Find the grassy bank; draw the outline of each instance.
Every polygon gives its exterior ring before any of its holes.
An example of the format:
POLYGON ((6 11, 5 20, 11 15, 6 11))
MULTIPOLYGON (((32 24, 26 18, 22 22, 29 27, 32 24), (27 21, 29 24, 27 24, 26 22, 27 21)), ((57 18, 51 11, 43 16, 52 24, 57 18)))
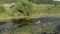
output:
POLYGON ((30 9, 29 6, 27 7, 22 5, 23 3, 21 3, 20 1, 19 2, 18 1, 16 3, 13 3, 14 6, 13 8, 10 8, 11 5, 12 5, 12 3, 10 4, 10 3, 5 3, 0 5, 1 6, 6 10, 2 12, 2 11, 0 11, 2 13, 0 14, 0 18, 11 18, 11 17, 26 17, 26 16, 24 16, 23 14, 20 14, 19 12, 17 12, 17 9, 19 8, 19 9, 21 9, 22 11, 24 11, 24 14, 26 14, 27 11, 31 15, 29 16, 30 18, 36 18, 36 17, 44 17, 44 16, 58 16, 59 17, 59 14, 60 14, 60 5, 58 4, 55 6, 55 4, 35 4, 35 3, 30 3, 30 2, 28 2, 27 0, 25 1, 23 0, 23 2, 27 3, 29 5, 31 4, 32 6, 30 6, 30 9), (14 8, 18 7, 17 9, 14 8), (18 5, 20 6, 18 7, 18 5), (24 9, 24 7, 26 8, 24 9), (8 4, 6 5, 6 4, 8 4), (7 5, 9 5, 7 6, 7 5), (31 7, 33 7, 31 8, 31 7), (21 3, 21 4, 20 3, 21 3), (19 4, 20 4, 20 5, 19 4), (29 8, 29 9, 28 8, 29 8), (32 10, 31 10, 32 9, 32 10), (31 14, 30 13, 31 13, 31 14))

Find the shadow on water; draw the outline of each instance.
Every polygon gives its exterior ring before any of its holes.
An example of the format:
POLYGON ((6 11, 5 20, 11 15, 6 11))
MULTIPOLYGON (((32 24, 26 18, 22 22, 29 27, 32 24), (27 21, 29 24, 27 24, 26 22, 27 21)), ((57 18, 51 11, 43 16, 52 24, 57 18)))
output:
POLYGON ((12 22, 15 24, 13 25, 18 24, 19 24, 20 27, 23 26, 27 25, 32 22, 32 19, 28 19, 24 18, 22 19, 12 19, 12 22))
POLYGON ((5 22, 0 22, 0 34, 2 34, 2 31, 5 31, 8 30, 10 33, 9 34, 13 34, 13 31, 15 31, 17 29, 23 26, 25 26, 28 25, 28 23, 30 23, 31 21, 30 19, 29 20, 24 18, 24 19, 12 19, 5 22), (15 26, 16 24, 17 26, 15 26), (14 26, 15 26, 15 27, 14 26))

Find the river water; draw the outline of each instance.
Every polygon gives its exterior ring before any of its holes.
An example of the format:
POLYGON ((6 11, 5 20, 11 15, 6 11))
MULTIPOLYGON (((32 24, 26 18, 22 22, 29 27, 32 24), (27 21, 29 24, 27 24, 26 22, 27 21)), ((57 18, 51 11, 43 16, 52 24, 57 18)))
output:
MULTIPOLYGON (((58 26, 60 26, 60 18, 59 17, 40 17, 40 18, 34 18, 34 19, 32 19, 33 22, 30 23, 27 25, 19 27, 17 26, 17 27, 14 27, 13 25, 10 24, 13 24, 13 22, 10 23, 10 22, 8 22, 9 25, 6 26, 12 27, 12 32, 9 31, 5 31, 2 34, 8 34, 8 32, 9 32, 9 34, 44 34, 45 33, 45 34, 56 34, 56 33, 58 34, 59 32, 58 32, 58 28, 60 28, 58 26), (36 21, 41 21, 43 24, 40 25, 37 25, 35 24, 36 21), (10 26, 9 25, 10 25, 10 26), (12 26, 13 26, 13 27, 12 26), (13 33, 12 33, 13 32, 13 33), (58 32, 58 33, 57 32, 58 32)), ((26 21, 25 21, 26 22, 26 21)), ((30 22, 30 21, 29 21, 30 22)), ((7 23, 7 22, 6 22, 7 23)), ((15 25, 16 26, 16 25, 15 25)), ((11 30, 11 29, 10 29, 11 30)))

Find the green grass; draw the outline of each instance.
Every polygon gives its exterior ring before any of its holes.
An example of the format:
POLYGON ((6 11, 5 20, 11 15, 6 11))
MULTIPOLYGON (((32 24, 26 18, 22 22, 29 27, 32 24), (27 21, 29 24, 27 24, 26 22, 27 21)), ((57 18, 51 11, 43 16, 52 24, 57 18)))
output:
MULTIPOLYGON (((54 16, 54 15, 59 15, 60 12, 60 8, 59 7, 60 7, 60 5, 57 5, 55 6, 54 4, 34 4, 33 2, 32 5, 33 5, 32 8, 31 8, 31 5, 30 8, 22 5, 25 2, 24 0, 22 0, 24 2, 21 4, 19 3, 20 1, 15 3, 15 4, 17 4, 17 6, 15 5, 16 7, 14 7, 11 9, 9 7, 7 8, 4 7, 6 11, 4 13, 0 14, 0 18, 8 18, 8 17, 20 17, 20 16, 24 16, 23 14, 19 14, 17 13, 15 8, 18 7, 17 9, 20 9, 23 10, 26 15, 26 12, 29 12, 30 13, 31 12, 31 16, 28 17, 33 17, 32 15, 34 15, 34 18, 37 15, 37 17, 40 17, 40 15, 42 14, 43 15, 45 14, 46 17, 48 13, 48 17, 50 14, 54 16), (18 7, 18 4, 20 4, 19 7, 18 7), (38 16, 38 14, 41 14, 38 16), (31 10, 31 9, 33 9, 31 10), (24 9, 25 8, 25 9, 24 9), (34 14, 35 14, 35 15, 34 14)), ((31 4, 28 1, 26 1, 27 4, 31 4)))

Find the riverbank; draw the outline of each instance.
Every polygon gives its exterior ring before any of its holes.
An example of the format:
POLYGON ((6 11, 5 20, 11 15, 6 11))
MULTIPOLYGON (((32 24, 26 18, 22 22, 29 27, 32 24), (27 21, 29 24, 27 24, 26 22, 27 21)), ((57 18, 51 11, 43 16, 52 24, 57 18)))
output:
POLYGON ((38 18, 43 17, 60 17, 59 14, 60 16, 60 13, 55 14, 51 14, 42 13, 38 14, 34 14, 30 16, 22 16, 12 17, 8 17, 2 18, 4 17, 0 18, 0 22, 2 22, 6 21, 10 19, 20 19, 24 18, 29 19, 38 18))

